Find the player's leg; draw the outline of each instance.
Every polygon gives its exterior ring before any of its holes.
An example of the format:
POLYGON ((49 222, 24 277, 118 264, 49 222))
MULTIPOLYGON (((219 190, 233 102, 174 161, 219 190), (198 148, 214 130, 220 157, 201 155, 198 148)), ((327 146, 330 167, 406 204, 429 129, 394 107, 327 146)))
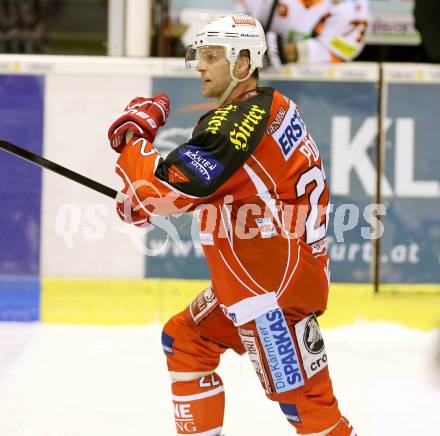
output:
POLYGON ((279 402, 282 411, 300 435, 327 436, 354 436, 355 432, 339 410, 337 401, 334 395, 331 381, 327 366, 327 355, 319 326, 314 315, 299 320, 285 314, 281 308, 269 312, 242 326, 238 330, 268 397, 272 400, 279 402))
POLYGON ((196 298, 187 309, 171 318, 166 324, 163 330, 162 341, 172 382, 172 396, 173 400, 177 433, 182 435, 189 434, 193 435, 214 436, 220 435, 223 423, 224 407, 225 400, 223 383, 220 377, 215 371, 219 363, 221 354, 229 347, 242 354, 244 350, 235 327, 224 315, 217 302, 211 288, 207 288, 201 293, 196 298))
POLYGON ((171 386, 177 432, 179 434, 188 434, 219 435, 223 424, 224 404, 224 390, 222 380, 215 372, 221 354, 224 350, 216 344, 212 343, 201 337, 188 325, 183 312, 171 318, 165 326, 162 336, 163 347, 167 357, 167 363, 171 379, 171 386))

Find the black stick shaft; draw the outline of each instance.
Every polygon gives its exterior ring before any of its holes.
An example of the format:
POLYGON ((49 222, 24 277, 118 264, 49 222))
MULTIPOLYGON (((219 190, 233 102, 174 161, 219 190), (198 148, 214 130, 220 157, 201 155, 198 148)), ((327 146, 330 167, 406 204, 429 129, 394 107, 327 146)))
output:
POLYGON ((49 170, 94 190, 114 199, 118 197, 119 192, 109 187, 89 178, 69 169, 36 154, 4 140, 0 140, 0 149, 1 149, 41 167, 49 170))

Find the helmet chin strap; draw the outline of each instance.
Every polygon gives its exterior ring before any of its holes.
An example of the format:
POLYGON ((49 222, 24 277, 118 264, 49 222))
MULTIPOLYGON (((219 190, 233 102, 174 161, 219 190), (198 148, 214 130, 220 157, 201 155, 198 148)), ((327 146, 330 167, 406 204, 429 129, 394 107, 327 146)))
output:
POLYGON ((235 65, 236 60, 232 63, 230 63, 230 74, 232 79, 229 85, 222 95, 218 100, 218 107, 222 106, 227 99, 238 84, 245 81, 251 76, 255 69, 255 68, 252 64, 247 76, 242 79, 239 79, 234 76, 234 72, 233 72, 235 65))

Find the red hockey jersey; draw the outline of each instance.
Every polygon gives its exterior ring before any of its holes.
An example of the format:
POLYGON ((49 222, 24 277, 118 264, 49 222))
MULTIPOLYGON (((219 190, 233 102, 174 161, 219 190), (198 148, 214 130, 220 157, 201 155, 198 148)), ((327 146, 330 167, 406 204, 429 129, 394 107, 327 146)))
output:
POLYGON ((141 215, 164 215, 183 211, 199 211, 200 227, 200 238, 211 273, 214 292, 228 317, 237 325, 241 325, 278 306, 305 315, 314 312, 320 314, 326 309, 329 274, 325 237, 328 216, 329 192, 321 156, 294 102, 272 88, 259 88, 237 100, 204 114, 195 128, 191 138, 163 159, 150 143, 141 138, 132 138, 119 157, 116 170, 125 183, 124 191, 131 196, 133 205, 141 215))

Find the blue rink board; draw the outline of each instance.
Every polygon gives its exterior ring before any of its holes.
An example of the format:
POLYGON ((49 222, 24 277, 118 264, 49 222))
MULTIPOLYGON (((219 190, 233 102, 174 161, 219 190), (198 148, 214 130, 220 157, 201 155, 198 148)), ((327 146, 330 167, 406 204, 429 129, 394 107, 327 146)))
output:
MULTIPOLYGON (((41 203, 42 179, 41 170, 28 162, 4 152, 0 152, 0 203, 2 207, 0 218, 0 320, 39 320, 39 302, 40 282, 39 275, 40 253, 41 203)), ((9 141, 35 153, 42 155, 44 104, 44 76, 12 75, 0 75, 0 138, 9 141)))
POLYGON ((0 276, 0 321, 36 321, 40 319, 40 293, 41 289, 40 278, 37 276, 0 276))

